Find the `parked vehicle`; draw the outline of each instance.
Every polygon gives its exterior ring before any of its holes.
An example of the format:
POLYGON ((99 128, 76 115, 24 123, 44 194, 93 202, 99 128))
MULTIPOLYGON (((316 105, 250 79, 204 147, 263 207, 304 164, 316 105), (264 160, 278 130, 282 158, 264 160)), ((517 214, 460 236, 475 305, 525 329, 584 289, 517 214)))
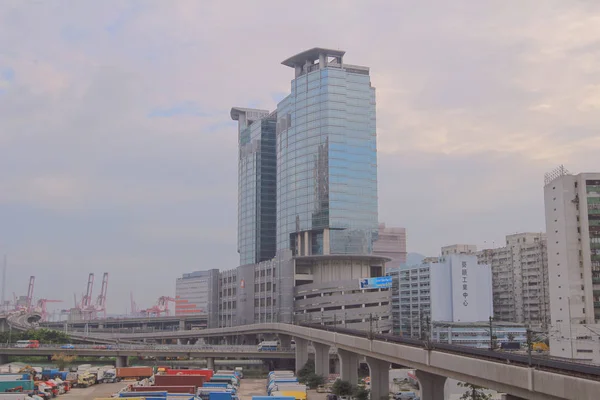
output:
POLYGON ((86 388, 95 384, 97 376, 91 373, 85 372, 86 373, 79 374, 78 377, 77 386, 80 387, 86 388))
POLYGON ((279 343, 276 341, 264 341, 258 344, 258 351, 275 351, 279 350, 279 343))
POLYGON ((20 348, 39 348, 39 341, 37 340, 19 340, 18 342, 17 340, 15 347, 20 348))
POLYGON ((103 381, 105 383, 112 383, 119 382, 121 379, 117 377, 116 373, 116 369, 111 369, 107 370, 104 372, 103 381))

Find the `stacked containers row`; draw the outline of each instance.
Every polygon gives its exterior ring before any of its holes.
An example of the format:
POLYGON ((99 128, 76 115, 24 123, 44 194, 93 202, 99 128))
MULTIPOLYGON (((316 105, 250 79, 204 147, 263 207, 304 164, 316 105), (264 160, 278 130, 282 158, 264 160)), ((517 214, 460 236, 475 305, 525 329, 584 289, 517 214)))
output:
POLYGON ((271 397, 292 397, 297 400, 306 400, 307 396, 307 387, 299 383, 298 380, 293 371, 273 371, 269 373, 267 381, 267 394, 271 397))

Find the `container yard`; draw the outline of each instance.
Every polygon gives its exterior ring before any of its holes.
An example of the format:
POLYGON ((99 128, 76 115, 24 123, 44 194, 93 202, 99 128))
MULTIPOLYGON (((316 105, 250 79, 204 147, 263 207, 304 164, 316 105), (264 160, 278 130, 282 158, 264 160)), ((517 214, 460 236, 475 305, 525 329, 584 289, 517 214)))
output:
POLYGON ((137 366, 116 368, 112 365, 96 366, 85 364, 74 367, 75 371, 61 371, 55 368, 42 368, 16 363, 0 367, 0 398, 19 400, 48 400, 58 397, 64 396, 69 400, 99 400, 121 398, 130 400, 307 400, 307 387, 299 382, 293 371, 271 371, 266 379, 243 379, 243 370, 240 366, 214 371, 210 369, 194 369, 172 368, 165 366, 145 367, 137 366))

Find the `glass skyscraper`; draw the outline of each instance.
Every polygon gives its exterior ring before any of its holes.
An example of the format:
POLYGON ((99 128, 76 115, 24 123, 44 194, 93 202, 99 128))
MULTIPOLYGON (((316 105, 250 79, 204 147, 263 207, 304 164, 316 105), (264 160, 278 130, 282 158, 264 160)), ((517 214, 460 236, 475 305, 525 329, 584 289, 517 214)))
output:
POLYGON ((371 254, 378 230, 376 127, 375 88, 371 86, 369 68, 343 64, 344 51, 315 48, 286 59, 282 64, 294 68, 296 77, 291 81, 291 93, 277 105, 277 250, 291 249, 295 256, 339 254, 371 254))
POLYGON ((274 258, 276 249, 276 157, 275 138, 276 114, 263 110, 240 108, 232 108, 231 113, 231 118, 238 121, 238 139, 239 143, 238 164, 238 252, 240 256, 240 265, 259 263, 274 258))

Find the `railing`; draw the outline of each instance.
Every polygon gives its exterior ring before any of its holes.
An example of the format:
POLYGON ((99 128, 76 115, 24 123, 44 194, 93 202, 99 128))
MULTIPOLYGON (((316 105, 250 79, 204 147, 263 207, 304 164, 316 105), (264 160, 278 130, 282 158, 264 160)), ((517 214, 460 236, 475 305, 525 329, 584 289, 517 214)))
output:
POLYGON ((109 351, 124 350, 166 351, 176 351, 203 352, 207 351, 222 352, 245 352, 252 353, 259 352, 263 353, 294 352, 293 348, 280 348, 275 351, 259 351, 257 345, 173 345, 151 344, 129 344, 107 345, 86 345, 82 344, 72 345, 40 344, 38 348, 30 348, 20 347, 15 344, 9 344, 1 343, 0 349, 21 349, 25 351, 41 349, 50 349, 59 351, 80 350, 105 350, 109 351))

